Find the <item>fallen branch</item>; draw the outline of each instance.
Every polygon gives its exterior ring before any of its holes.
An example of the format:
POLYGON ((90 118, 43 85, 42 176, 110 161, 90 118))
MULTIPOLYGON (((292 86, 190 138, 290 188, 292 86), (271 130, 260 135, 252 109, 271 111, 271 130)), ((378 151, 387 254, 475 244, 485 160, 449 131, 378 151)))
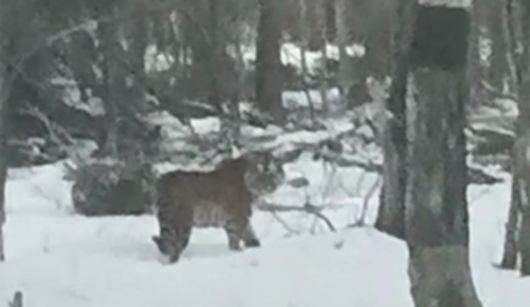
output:
POLYGON ((281 205, 272 204, 266 203, 262 203, 257 206, 258 209, 262 211, 275 213, 280 212, 301 212, 311 214, 317 217, 325 222, 325 223, 332 232, 336 232, 336 228, 330 220, 322 213, 323 207, 320 207, 307 203, 303 206, 281 205))
MULTIPOLYGON (((370 161, 363 161, 345 158, 339 155, 325 152, 319 152, 319 156, 323 159, 327 161, 332 162, 336 164, 341 167, 357 167, 362 169, 368 172, 374 172, 379 174, 383 174, 383 166, 370 161)), ((484 184, 491 185, 505 181, 501 178, 488 173, 482 169, 476 166, 472 165, 468 165, 468 184, 484 184)))

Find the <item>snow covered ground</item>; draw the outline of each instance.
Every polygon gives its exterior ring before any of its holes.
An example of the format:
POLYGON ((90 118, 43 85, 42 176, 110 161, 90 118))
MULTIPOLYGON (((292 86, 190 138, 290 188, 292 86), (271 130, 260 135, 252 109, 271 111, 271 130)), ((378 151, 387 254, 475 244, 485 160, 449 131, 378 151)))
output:
MULTIPOLYGON (((63 173, 61 163, 30 169, 15 169, 10 172, 7 190, 8 222, 6 226, 7 262, 0 264, 0 307, 18 290, 23 291, 26 307, 75 307, 80 306, 115 307, 175 306, 192 307, 313 307, 389 306, 404 307, 412 306, 407 275, 407 252, 404 244, 369 228, 345 228, 354 220, 363 197, 374 180, 373 175, 366 175, 359 185, 362 172, 352 169, 332 170, 304 155, 298 161, 285 167, 291 176, 304 175, 310 180, 309 190, 282 187, 274 197, 283 204, 301 204, 308 198, 312 204, 324 204, 329 208, 325 213, 339 230, 334 234, 312 217, 298 213, 281 214, 282 219, 291 227, 289 231, 269 213, 257 212, 252 220, 262 243, 262 248, 237 252, 228 251, 225 235, 221 230, 195 230, 190 245, 177 265, 166 265, 150 238, 158 230, 154 216, 101 218, 86 218, 73 215, 69 198, 70 184, 62 179, 63 173)), ((516 272, 499 271, 492 266, 492 262, 499 260, 510 188, 508 182, 493 187, 475 186, 469 188, 472 239, 471 250, 473 273, 479 294, 485 306, 528 307, 530 279, 521 279, 516 272)), ((376 196, 371 199, 369 219, 373 221, 378 200, 376 196)))

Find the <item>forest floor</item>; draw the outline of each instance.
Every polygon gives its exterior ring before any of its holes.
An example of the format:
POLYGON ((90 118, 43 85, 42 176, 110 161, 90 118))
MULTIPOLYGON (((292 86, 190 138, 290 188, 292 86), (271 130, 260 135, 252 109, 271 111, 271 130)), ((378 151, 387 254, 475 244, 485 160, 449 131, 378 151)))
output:
MULTIPOLYGON (((195 307, 348 307, 354 306, 379 307, 388 306, 411 307, 407 269, 407 251, 404 243, 378 232, 370 226, 353 228, 346 227, 354 221, 375 177, 352 168, 334 169, 314 160, 308 155, 302 155, 296 162, 285 166, 289 176, 304 175, 311 184, 306 188, 281 187, 273 197, 274 202, 292 205, 302 205, 308 200, 313 204, 326 206, 325 213, 338 230, 331 233, 324 223, 305 213, 277 213, 283 222, 269 212, 256 212, 253 217, 255 229, 262 242, 262 248, 233 252, 228 250, 224 232, 216 229, 194 230, 191 242, 179 263, 168 266, 150 239, 158 231, 155 216, 86 218, 73 214, 70 198, 70 183, 63 179, 63 167, 61 163, 40 167, 10 170, 7 186, 7 207, 8 219, 5 231, 7 262, 0 264, 0 306, 6 306, 16 290, 24 293, 24 307, 119 307, 159 307, 172 306, 195 307)), ((472 271, 479 295, 485 306, 528 307, 530 279, 522 279, 515 271, 500 271, 492 265, 500 259, 511 182, 507 181, 493 186, 469 186, 472 271)), ((373 223, 378 201, 377 192, 369 202, 368 224, 373 223)))

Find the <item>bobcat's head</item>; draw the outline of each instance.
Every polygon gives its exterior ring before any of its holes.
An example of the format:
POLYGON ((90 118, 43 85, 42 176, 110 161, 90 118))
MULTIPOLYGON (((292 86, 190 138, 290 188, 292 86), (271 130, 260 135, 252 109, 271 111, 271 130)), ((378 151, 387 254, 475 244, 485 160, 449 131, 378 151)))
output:
POLYGON ((260 196, 272 193, 281 185, 285 178, 285 174, 283 170, 282 165, 272 154, 265 152, 261 152, 257 153, 252 153, 247 156, 250 164, 244 176, 246 186, 253 195, 260 196))

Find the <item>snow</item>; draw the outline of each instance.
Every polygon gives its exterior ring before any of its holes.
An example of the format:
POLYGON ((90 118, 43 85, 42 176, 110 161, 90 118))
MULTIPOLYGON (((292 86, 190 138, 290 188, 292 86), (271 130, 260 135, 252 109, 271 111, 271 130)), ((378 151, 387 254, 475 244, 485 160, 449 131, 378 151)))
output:
POLYGON ((444 6, 451 7, 468 8, 472 6, 473 0, 420 0, 419 3, 423 5, 430 6, 444 6))
MULTIPOLYGON (((10 170, 7 186, 6 262, 0 265, 0 305, 11 298, 16 290, 23 291, 26 306, 74 307, 79 306, 113 307, 120 306, 254 307, 387 306, 389 302, 398 307, 412 306, 407 275, 407 252, 404 244, 370 228, 347 228, 359 214, 358 210, 375 179, 374 174, 366 174, 357 169, 334 169, 304 154, 298 160, 284 167, 289 177, 305 176, 309 182, 308 188, 281 187, 272 197, 273 202, 290 205, 302 205, 307 201, 315 205, 327 207, 324 212, 339 230, 335 233, 329 232, 322 223, 315 224, 315 217, 300 213, 281 213, 281 217, 291 229, 287 230, 270 213, 256 212, 253 218, 254 227, 262 242, 262 248, 233 252, 228 250, 224 233, 218 229, 195 230, 189 247, 176 265, 167 265, 150 238, 158 230, 154 216, 91 218, 77 216, 72 213, 69 193, 71 184, 64 180, 62 163, 27 169, 10 170)), ((527 307, 528 295, 524 295, 530 284, 530 279, 521 279, 516 272, 496 270, 491 264, 499 260, 511 183, 507 182, 493 187, 473 186, 469 188, 472 269, 479 294, 485 306, 527 307)), ((376 194, 370 201, 369 223, 373 222, 378 202, 376 194)))
MULTIPOLYGON (((284 65, 291 65, 295 67, 300 71, 302 71, 302 55, 301 48, 292 42, 282 43, 281 50, 281 60, 284 65)), ((319 60, 322 60, 323 55, 321 50, 317 51, 305 51, 305 54, 308 72, 312 74, 317 74, 319 60)), ((353 44, 349 46, 345 46, 345 51, 348 56, 353 57, 360 57, 364 56, 365 50, 364 46, 359 44, 353 44)), ((339 60, 339 49, 338 45, 326 44, 326 55, 328 59, 339 60)))

